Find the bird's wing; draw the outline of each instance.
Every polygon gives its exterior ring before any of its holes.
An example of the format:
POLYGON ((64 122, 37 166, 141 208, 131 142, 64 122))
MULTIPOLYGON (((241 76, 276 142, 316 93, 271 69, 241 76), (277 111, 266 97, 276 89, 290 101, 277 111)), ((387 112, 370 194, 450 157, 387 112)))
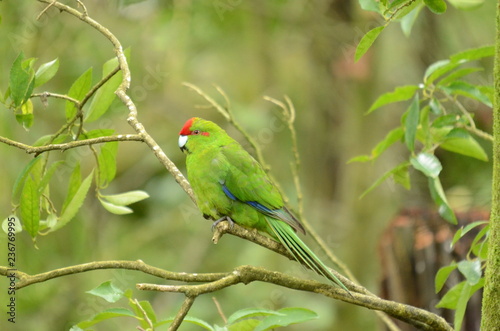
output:
POLYGON ((262 168, 260 164, 236 142, 222 147, 222 154, 228 162, 228 170, 225 176, 221 179, 220 183, 225 193, 229 198, 243 202, 251 206, 266 215, 284 221, 294 229, 305 233, 303 226, 289 210, 284 205, 282 197, 279 191, 262 168))

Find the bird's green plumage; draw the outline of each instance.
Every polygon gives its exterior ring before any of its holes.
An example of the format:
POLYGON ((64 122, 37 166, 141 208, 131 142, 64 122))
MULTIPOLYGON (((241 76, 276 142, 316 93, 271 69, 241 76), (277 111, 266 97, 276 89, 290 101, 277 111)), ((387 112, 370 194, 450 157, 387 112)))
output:
POLYGON ((222 129, 214 123, 198 118, 188 120, 180 133, 179 143, 182 150, 187 154, 186 165, 188 178, 194 191, 199 209, 206 216, 216 219, 227 216, 240 225, 267 233, 274 238, 279 240, 295 258, 299 262, 304 264, 319 274, 333 281, 347 291, 345 287, 302 241, 297 235, 295 231, 305 232, 303 227, 293 214, 285 207, 282 197, 279 191, 269 178, 259 163, 222 129))

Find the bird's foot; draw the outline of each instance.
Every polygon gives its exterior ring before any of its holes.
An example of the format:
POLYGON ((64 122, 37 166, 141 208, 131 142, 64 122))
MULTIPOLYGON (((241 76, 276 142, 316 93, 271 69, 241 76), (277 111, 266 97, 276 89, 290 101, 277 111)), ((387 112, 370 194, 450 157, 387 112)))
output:
POLYGON ((212 232, 213 232, 215 228, 219 223, 223 221, 227 221, 229 223, 229 227, 232 228, 234 225, 234 221, 228 216, 224 216, 218 219, 219 220, 214 221, 211 227, 212 232))

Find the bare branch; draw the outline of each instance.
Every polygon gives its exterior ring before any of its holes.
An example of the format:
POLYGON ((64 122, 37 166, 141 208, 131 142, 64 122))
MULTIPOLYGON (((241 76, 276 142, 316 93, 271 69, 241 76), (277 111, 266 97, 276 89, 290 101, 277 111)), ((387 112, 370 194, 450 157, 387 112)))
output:
POLYGON ((45 145, 43 146, 34 146, 28 145, 15 141, 0 136, 0 142, 25 150, 29 154, 35 154, 37 155, 49 151, 55 150, 59 150, 63 151, 77 147, 116 141, 143 141, 142 137, 136 134, 126 134, 123 135, 106 136, 88 139, 72 141, 67 143, 45 145))

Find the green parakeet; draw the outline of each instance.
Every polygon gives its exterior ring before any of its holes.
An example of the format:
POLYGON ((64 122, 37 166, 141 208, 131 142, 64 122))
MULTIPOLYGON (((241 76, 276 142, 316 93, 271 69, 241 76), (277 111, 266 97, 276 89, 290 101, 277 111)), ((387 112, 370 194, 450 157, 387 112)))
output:
POLYGON ((349 292, 342 282, 338 279, 298 236, 296 232, 306 233, 300 221, 284 206, 283 199, 278 189, 272 182, 259 163, 237 142, 215 123, 195 117, 188 120, 180 131, 179 146, 187 155, 186 161, 187 175, 196 197, 198 207, 205 217, 209 217, 219 221, 226 220, 232 223, 233 221, 242 226, 264 232, 280 242, 295 258, 298 262, 306 265, 312 270, 332 281, 345 290, 349 292))

